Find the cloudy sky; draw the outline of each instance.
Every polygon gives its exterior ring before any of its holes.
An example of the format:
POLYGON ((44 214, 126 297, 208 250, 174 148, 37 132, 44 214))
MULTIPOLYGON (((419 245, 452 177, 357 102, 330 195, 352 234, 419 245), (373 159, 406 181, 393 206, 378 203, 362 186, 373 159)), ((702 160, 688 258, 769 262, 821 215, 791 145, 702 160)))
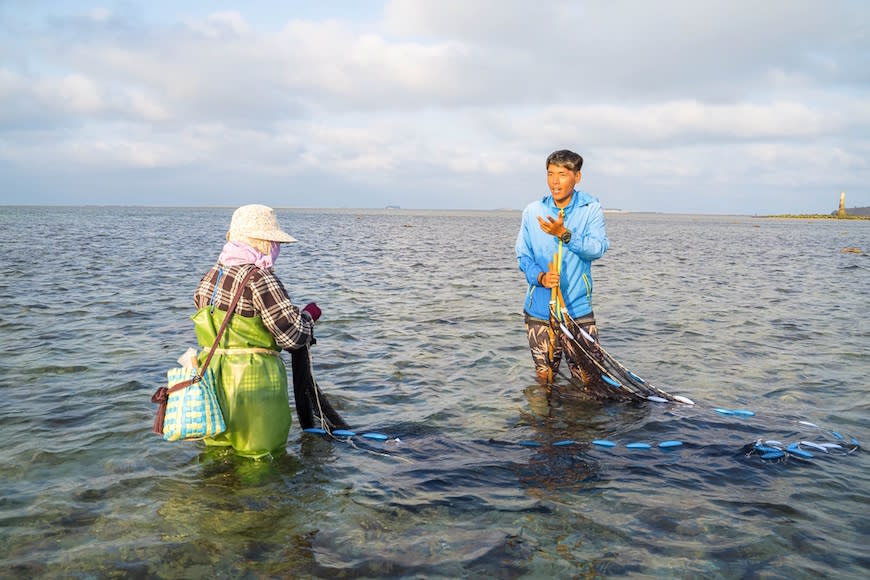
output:
POLYGON ((550 151, 569 147, 585 156, 582 186, 610 209, 698 213, 805 213, 833 211, 845 190, 847 207, 870 206, 870 2, 783 0, 583 1, 575 0, 241 1, 65 2, 0 0, 0 204, 236 205, 257 202, 282 207, 378 207, 478 209, 518 208, 547 193, 544 162, 550 151))

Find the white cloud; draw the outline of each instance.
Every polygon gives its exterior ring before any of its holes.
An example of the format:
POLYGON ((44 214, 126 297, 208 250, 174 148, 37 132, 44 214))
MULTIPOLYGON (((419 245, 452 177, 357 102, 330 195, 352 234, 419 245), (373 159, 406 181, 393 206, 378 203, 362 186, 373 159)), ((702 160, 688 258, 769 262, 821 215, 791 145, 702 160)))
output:
MULTIPOLYGON (((407 200, 406 206, 520 207, 544 187, 542 161, 553 148, 574 147, 588 159, 583 184, 614 196, 624 209, 667 207, 677 192, 710 190, 695 209, 729 207, 730 190, 860 188, 870 174, 870 70, 866 32, 870 9, 844 1, 820 5, 801 2, 602 2, 446 1, 386 2, 380 19, 352 20, 336 9, 333 17, 268 22, 246 5, 208 15, 166 15, 154 21, 114 9, 90 11, 77 20, 42 5, 32 16, 40 24, 0 35, 0 160, 36 174, 43 162, 84 172, 86 167, 122 170, 163 169, 194 175, 235 173, 245 184, 322 176, 322 189, 334 188, 335 196, 355 184, 407 200)), ((365 198, 354 196, 345 203, 366 205, 365 198)), ((191 199, 207 199, 207 192, 190 192, 191 199)))
POLYGON ((103 7, 99 7, 91 10, 89 14, 89 18, 95 22, 100 23, 104 23, 109 21, 111 17, 111 12, 107 9, 103 7))
POLYGON ((43 102, 50 102, 57 98, 61 108, 69 108, 72 112, 86 114, 99 111, 103 104, 98 86, 91 80, 79 74, 66 75, 57 82, 50 81, 43 84, 37 91, 43 102))
POLYGON ((203 21, 196 21, 188 20, 187 25, 194 35, 205 37, 212 40, 225 38, 229 39, 236 38, 241 38, 249 35, 251 28, 240 13, 236 11, 225 11, 211 14, 203 21))

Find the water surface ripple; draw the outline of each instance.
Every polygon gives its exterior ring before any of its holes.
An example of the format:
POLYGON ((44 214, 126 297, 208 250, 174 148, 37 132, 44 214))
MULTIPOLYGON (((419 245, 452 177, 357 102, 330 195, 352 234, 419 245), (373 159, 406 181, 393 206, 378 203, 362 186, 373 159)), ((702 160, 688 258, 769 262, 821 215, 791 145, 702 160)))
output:
POLYGON ((397 210, 278 210, 282 225, 301 241, 285 248, 275 268, 296 302, 318 301, 324 311, 313 353, 317 380, 355 430, 388 433, 389 441, 333 441, 291 430, 285 454, 256 463, 191 443, 167 444, 149 433, 155 407, 148 400, 178 356, 192 343, 192 291, 219 251, 233 208, 174 209, 115 207, 57 208, 0 207, 0 436, 0 576, 33 577, 572 577, 576 576, 866 578, 870 499, 868 453, 816 453, 812 460, 765 461, 745 448, 758 439, 831 441, 833 431, 870 442, 870 326, 870 222, 763 220, 746 217, 607 214, 611 250, 594 267, 596 311, 604 347, 649 381, 697 401, 698 406, 600 405, 546 395, 535 383, 520 311, 525 289, 513 252, 520 212, 420 212, 397 210), (716 408, 754 410, 746 418, 717 414, 716 408), (684 442, 670 451, 656 446, 666 439, 684 442), (648 442, 649 450, 625 448, 629 442, 648 442), (612 449, 591 444, 598 438, 616 442, 612 449), (862 247, 864 254, 842 253, 844 247, 862 247))

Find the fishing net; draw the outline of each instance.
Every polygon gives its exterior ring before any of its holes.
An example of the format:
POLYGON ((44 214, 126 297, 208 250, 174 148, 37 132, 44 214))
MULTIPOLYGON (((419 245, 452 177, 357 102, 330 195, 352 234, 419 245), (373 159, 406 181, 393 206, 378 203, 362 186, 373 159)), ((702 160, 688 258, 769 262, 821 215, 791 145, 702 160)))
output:
POLYGON ((671 394, 645 380, 628 369, 614 357, 592 336, 579 324, 571 318, 566 309, 562 308, 558 313, 555 308, 555 304, 551 304, 551 325, 557 325, 565 338, 581 356, 577 362, 580 369, 581 378, 572 376, 570 380, 592 398, 602 400, 672 402, 687 404, 694 404, 691 400, 683 396, 671 394))
POLYGON ((319 427, 329 432, 339 429, 349 429, 348 425, 330 403, 327 397, 318 386, 313 375, 312 364, 309 347, 305 346, 291 352, 291 361, 295 406, 301 429, 308 429, 319 427))

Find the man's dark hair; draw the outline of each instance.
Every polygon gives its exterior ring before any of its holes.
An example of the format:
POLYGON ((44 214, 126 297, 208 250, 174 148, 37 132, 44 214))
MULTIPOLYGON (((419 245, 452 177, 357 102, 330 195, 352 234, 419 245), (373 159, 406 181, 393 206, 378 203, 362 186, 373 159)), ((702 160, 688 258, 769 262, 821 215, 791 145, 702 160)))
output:
POLYGON ((547 169, 551 165, 555 165, 560 167, 564 167, 574 172, 580 172, 583 162, 583 158, 578 154, 569 150, 556 150, 547 157, 546 165, 547 169))

